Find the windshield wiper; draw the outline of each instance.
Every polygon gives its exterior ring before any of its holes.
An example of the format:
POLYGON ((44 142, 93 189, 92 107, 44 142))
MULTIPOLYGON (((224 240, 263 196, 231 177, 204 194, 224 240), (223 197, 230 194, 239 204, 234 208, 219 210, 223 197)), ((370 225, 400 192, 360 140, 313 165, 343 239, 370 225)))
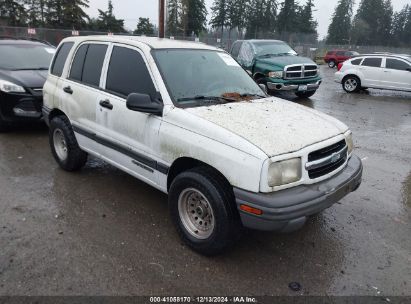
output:
POLYGON ((257 97, 262 98, 266 98, 268 97, 263 95, 251 93, 245 93, 240 95, 242 97, 257 97))
POLYGON ((210 101, 219 101, 224 100, 222 101, 233 102, 237 100, 221 96, 214 96, 196 95, 198 96, 182 98, 177 99, 178 102, 187 101, 195 101, 199 100, 210 101))
POLYGON ((49 68, 43 67, 39 67, 37 68, 26 68, 14 69, 14 71, 18 71, 31 70, 37 70, 44 71, 49 70, 49 68))

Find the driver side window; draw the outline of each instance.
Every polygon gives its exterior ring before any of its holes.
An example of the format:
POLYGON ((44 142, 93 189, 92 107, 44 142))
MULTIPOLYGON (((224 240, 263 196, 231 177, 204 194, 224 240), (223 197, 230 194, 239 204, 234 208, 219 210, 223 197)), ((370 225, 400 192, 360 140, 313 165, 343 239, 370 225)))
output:
POLYGON ((142 55, 138 51, 124 47, 114 46, 113 49, 107 74, 106 90, 110 92, 125 98, 132 93, 148 94, 152 97, 154 97, 156 93, 156 89, 142 55))

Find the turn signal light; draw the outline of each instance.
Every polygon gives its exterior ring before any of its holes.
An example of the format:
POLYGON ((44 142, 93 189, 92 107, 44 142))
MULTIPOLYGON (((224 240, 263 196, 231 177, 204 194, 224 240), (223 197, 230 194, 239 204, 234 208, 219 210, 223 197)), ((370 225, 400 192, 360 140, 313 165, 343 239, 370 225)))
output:
POLYGON ((252 207, 247 205, 242 204, 241 206, 240 204, 240 208, 241 210, 246 212, 249 213, 256 215, 261 215, 263 214, 262 210, 255 208, 252 207))

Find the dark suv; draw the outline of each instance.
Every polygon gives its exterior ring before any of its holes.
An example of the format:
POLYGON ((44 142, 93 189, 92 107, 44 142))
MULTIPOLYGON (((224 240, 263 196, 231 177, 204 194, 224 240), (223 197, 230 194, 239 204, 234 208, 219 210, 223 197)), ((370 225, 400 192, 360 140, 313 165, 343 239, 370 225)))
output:
POLYGON ((40 120, 42 116, 43 88, 47 75, 48 68, 56 48, 45 42, 22 39, 4 38, 0 38, 0 132, 14 124, 29 121, 40 120))

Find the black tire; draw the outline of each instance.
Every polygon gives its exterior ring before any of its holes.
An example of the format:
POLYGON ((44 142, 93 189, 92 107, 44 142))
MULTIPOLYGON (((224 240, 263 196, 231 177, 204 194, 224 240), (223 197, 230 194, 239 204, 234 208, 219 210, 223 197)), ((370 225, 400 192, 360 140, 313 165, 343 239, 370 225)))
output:
POLYGON ((49 136, 49 142, 53 156, 61 168, 69 172, 76 171, 82 168, 85 164, 87 162, 88 154, 80 149, 76 139, 71 125, 68 118, 65 116, 57 116, 52 119, 50 123, 49 136), (66 156, 62 157, 59 153, 55 138, 58 134, 64 143, 66 156))
POLYGON ((334 60, 330 60, 328 63, 329 68, 333 68, 332 69, 336 67, 337 64, 336 63, 334 60))
POLYGON ((295 95, 299 98, 309 98, 313 96, 316 92, 316 90, 312 90, 314 91, 297 92, 295 92, 295 95))
MULTIPOLYGON (((169 193, 169 208, 172 219, 177 229, 178 234, 187 246, 199 253, 205 255, 210 256, 218 254, 222 252, 233 245, 241 236, 242 228, 232 188, 221 175, 210 168, 204 167, 198 167, 182 173, 177 176, 172 183, 169 193), (210 235, 202 238, 193 235, 200 232, 190 231, 183 222, 187 223, 180 214, 180 199, 186 192, 192 190, 198 191, 205 197, 211 208, 211 213, 214 219, 213 229, 211 230, 210 235)), ((192 207, 195 205, 190 203, 192 207)))
POLYGON ((360 91, 362 87, 361 86, 361 81, 357 76, 351 75, 347 75, 342 81, 342 88, 348 93, 356 93, 360 91))

